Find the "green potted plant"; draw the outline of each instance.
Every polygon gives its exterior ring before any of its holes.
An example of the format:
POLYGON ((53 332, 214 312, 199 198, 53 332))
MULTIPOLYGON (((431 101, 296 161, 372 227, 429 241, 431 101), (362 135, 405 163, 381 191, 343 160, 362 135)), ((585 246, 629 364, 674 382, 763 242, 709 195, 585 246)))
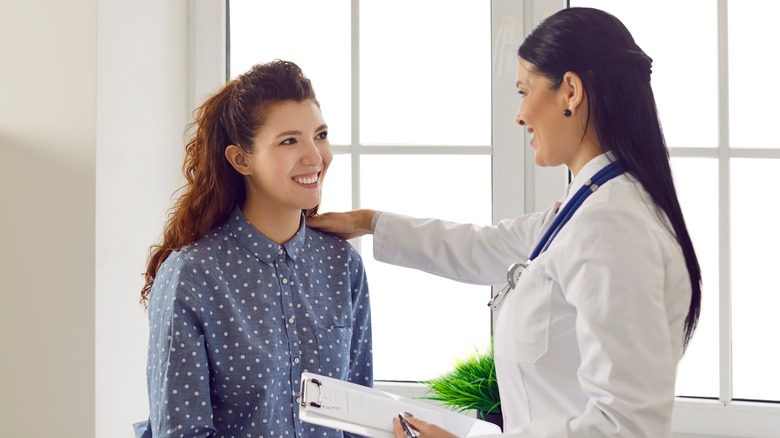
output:
POLYGON ((439 402, 448 407, 458 412, 469 410, 477 411, 478 418, 486 420, 503 428, 499 393, 495 370, 492 342, 489 350, 482 355, 475 348, 475 352, 462 359, 456 359, 453 369, 439 377, 421 382, 428 387, 428 394, 422 398, 439 402))

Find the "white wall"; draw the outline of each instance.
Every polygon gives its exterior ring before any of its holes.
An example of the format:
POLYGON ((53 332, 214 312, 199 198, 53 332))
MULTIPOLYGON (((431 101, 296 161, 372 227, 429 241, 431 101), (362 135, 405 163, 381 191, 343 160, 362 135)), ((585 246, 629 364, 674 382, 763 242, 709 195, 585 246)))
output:
POLYGON ((0 435, 9 437, 92 436, 94 428, 94 321, 95 132, 96 0, 71 0, 5 1, 0 2, 0 207, 0 288, 2 295, 0 316, 0 435))
POLYGON ((186 0, 140 0, 120 2, 109 0, 60 0, 16 1, 0 1, 0 206, 0 270, 2 301, 0 312, 0 435, 11 437, 132 437, 131 423, 147 416, 145 380, 146 316, 138 301, 147 249, 158 238, 173 191, 179 186, 183 129, 189 117, 186 95, 187 13, 186 0))
POLYGON ((187 0, 136 0, 132 1, 98 0, 97 50, 96 247, 96 410, 96 436, 102 438, 131 437, 131 423, 145 419, 148 414, 145 373, 147 332, 146 313, 138 302, 149 246, 158 241, 174 191, 183 184, 180 177, 185 125, 189 120, 187 105, 187 0))

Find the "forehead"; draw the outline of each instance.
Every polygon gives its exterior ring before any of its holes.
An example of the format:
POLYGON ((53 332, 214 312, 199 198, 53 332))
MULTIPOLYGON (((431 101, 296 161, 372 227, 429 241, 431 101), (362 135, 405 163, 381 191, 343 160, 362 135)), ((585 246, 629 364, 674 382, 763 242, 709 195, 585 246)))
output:
POLYGON ((267 125, 296 123, 301 124, 316 124, 318 126, 324 123, 320 110, 315 101, 311 99, 307 99, 299 102, 290 100, 274 103, 268 106, 265 110, 265 124, 267 125))
POLYGON ((518 58, 517 67, 517 75, 516 73, 517 85, 518 87, 522 85, 527 86, 536 80, 539 75, 536 72, 534 66, 529 62, 521 58, 518 58))

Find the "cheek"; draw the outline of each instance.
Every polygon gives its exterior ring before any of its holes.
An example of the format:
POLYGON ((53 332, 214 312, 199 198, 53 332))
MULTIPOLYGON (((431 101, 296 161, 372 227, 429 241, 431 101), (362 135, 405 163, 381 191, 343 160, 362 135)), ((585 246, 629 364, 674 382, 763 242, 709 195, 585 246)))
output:
POLYGON ((320 149, 320 155, 322 159, 323 163, 323 172, 327 169, 332 161, 333 157, 332 149, 331 149, 330 145, 326 145, 320 149))

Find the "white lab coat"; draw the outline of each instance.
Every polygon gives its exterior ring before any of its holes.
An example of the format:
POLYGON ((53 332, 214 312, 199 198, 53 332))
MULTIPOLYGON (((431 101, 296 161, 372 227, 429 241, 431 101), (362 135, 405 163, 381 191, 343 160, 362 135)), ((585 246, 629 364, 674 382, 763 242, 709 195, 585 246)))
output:
MULTIPOLYGON (((683 327, 691 299, 691 286, 683 255, 667 221, 638 182, 626 173, 605 183, 585 201, 547 249, 530 264, 497 313, 494 338, 496 363, 504 420, 505 437, 670 437, 676 370, 682 349, 683 327)), ((606 155, 598 156, 582 168, 563 201, 547 211, 502 221, 497 226, 483 227, 431 219, 417 219, 385 212, 376 219, 374 231, 374 255, 377 260, 421 270, 460 281, 477 284, 505 284, 507 267, 514 262, 525 262, 557 212, 586 180, 610 162, 606 155)))

